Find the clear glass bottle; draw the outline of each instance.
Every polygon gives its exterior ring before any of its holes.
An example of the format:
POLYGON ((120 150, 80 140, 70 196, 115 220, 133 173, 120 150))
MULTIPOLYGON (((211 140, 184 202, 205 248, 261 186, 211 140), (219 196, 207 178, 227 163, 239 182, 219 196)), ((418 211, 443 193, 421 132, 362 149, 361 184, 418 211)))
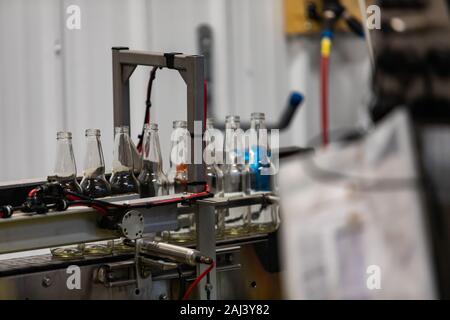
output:
POLYGON ((113 159, 113 166, 111 178, 110 177, 111 190, 113 194, 141 193, 140 192, 139 182, 134 175, 133 168, 133 159, 128 126, 115 127, 115 135, 113 159))
MULTIPOLYGON (((248 164, 250 179, 250 193, 255 194, 273 191, 275 175, 275 170, 270 158, 270 152, 269 135, 265 123, 265 113, 251 113, 251 126, 247 136, 248 150, 247 148, 248 160, 248 164)), ((250 229, 254 232, 270 232, 275 230, 278 226, 278 209, 275 204, 265 208, 260 205, 255 205, 251 207, 251 214, 250 229)))
MULTIPOLYGON (((100 130, 96 129, 87 129, 85 132, 87 147, 85 159, 83 178, 81 185, 84 194, 93 198, 100 198, 108 196, 111 194, 111 187, 105 176, 105 165, 100 137, 101 135, 100 130)), ((110 242, 97 242, 93 243, 82 244, 78 245, 78 249, 83 252, 83 256, 101 256, 111 254, 112 251, 110 242)))
POLYGON ((151 197, 164 195, 168 195, 168 181, 166 176, 163 171, 163 167, 158 130, 158 124, 152 123, 145 126, 143 142, 142 157, 143 155, 143 166, 140 174, 138 178, 140 185, 142 197, 151 197))
POLYGON ((111 193, 111 187, 105 176, 105 166, 101 142, 100 139, 101 134, 99 129, 87 129, 85 132, 87 148, 86 153, 84 167, 83 178, 81 182, 81 187, 85 195, 94 198, 99 198, 109 196, 111 193))
MULTIPOLYGON (((77 181, 77 172, 72 143, 72 132, 57 132, 57 146, 55 167, 53 176, 48 177, 48 180, 52 182, 58 182, 67 189, 73 192, 81 194, 82 191, 80 186, 77 181)), ((79 259, 83 257, 83 251, 77 245, 72 245, 70 246, 66 246, 50 249, 52 255, 55 259, 64 260, 68 260, 79 259)))
MULTIPOLYGON (((187 122, 182 120, 173 121, 173 131, 171 137, 170 170, 169 168, 168 177, 170 194, 174 194, 187 192, 188 173, 187 168, 188 168, 187 164, 189 157, 189 147, 190 136, 187 127, 187 122)), ((164 241, 181 244, 191 243, 195 241, 196 237, 195 228, 195 216, 191 213, 178 215, 179 230, 163 232, 162 237, 164 241)))
POLYGON ((167 177, 168 178, 170 194, 174 194, 187 192, 187 183, 188 179, 187 172, 187 165, 189 153, 189 142, 190 136, 187 127, 187 121, 181 120, 173 121, 173 130, 171 137, 170 167, 167 177))
MULTIPOLYGON (((224 197, 236 197, 243 196, 249 193, 248 169, 245 164, 245 160, 244 156, 245 150, 245 141, 244 133, 240 127, 240 116, 226 116, 225 149, 225 161, 223 166, 224 180, 224 197)), ((227 236, 239 236, 245 234, 249 225, 250 219, 250 207, 229 208, 225 225, 225 232, 227 236)))
POLYGON ((251 125, 248 137, 248 152, 250 179, 250 188, 253 193, 258 191, 265 192, 269 192, 272 188, 272 182, 271 184, 272 176, 265 171, 271 171, 271 162, 268 154, 269 150, 268 132, 265 123, 265 113, 251 113, 251 125))
MULTIPOLYGON (((206 129, 204 137, 206 151, 205 155, 207 182, 211 192, 213 192, 215 197, 224 197, 224 176, 222 171, 217 164, 218 162, 219 153, 222 149, 223 141, 220 142, 216 140, 219 136, 214 126, 214 121, 212 118, 208 118, 206 124, 206 129), (217 147, 220 143, 221 147, 217 147)), ((216 237, 220 238, 224 235, 225 227, 225 219, 227 211, 224 209, 216 209, 216 237)))
POLYGON ((81 188, 77 181, 77 172, 75 160, 72 143, 72 132, 57 132, 57 143, 56 158, 54 170, 54 175, 48 177, 48 180, 52 182, 58 182, 65 188, 73 192, 78 193, 82 192, 81 188))

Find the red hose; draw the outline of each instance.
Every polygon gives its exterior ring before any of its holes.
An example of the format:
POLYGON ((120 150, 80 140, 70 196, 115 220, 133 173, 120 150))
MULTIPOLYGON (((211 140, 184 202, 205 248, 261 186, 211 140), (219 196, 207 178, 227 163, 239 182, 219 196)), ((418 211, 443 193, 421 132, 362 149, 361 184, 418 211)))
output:
POLYGON ((39 189, 35 188, 33 189, 28 193, 28 197, 30 198, 34 197, 34 195, 39 191, 37 190, 39 189))
POLYGON ((321 86, 320 90, 321 94, 321 123, 322 141, 322 145, 327 146, 329 142, 329 118, 328 112, 329 108, 328 103, 328 97, 329 87, 328 89, 329 81, 329 57, 321 56, 321 71, 320 82, 321 86))
POLYGON ((183 300, 187 300, 194 289, 198 284, 215 266, 214 260, 211 265, 199 275, 189 287, 187 291, 185 293, 183 297, 183 300))
POLYGON ((169 203, 177 203, 184 200, 190 200, 204 196, 210 194, 210 189, 208 184, 205 184, 205 190, 201 192, 192 194, 184 197, 174 198, 165 200, 155 201, 151 202, 151 204, 156 204, 156 205, 160 204, 169 203))

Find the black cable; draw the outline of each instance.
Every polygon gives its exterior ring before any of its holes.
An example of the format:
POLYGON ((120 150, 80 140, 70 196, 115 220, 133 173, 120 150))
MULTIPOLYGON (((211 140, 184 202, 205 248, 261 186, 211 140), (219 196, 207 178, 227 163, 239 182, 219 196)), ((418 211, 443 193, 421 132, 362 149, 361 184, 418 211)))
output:
POLYGON ((153 67, 150 73, 150 75, 147 87, 146 104, 146 108, 145 112, 144 121, 142 128, 141 134, 138 136, 139 140, 138 144, 137 145, 137 150, 140 151, 142 150, 144 133, 145 129, 145 124, 147 124, 150 120, 150 109, 152 104, 151 103, 151 95, 154 79, 155 81, 156 76, 156 72, 158 69, 158 67, 153 67))
POLYGON ((176 270, 177 270, 179 282, 179 295, 178 300, 180 300, 181 301, 183 297, 183 294, 186 290, 185 285, 185 281, 183 279, 183 274, 181 269, 179 265, 178 265, 176 270))
POLYGON ((235 218, 229 219, 224 222, 227 224, 234 223, 239 221, 243 219, 243 215, 241 215, 235 218))
POLYGON ((129 207, 129 205, 125 204, 117 204, 100 200, 94 199, 84 195, 76 193, 71 191, 65 190, 65 194, 71 195, 75 197, 79 198, 88 202, 91 204, 96 205, 103 207, 113 207, 119 209, 125 209, 129 207))
POLYGON ((206 288, 207 300, 211 300, 211 292, 210 288, 211 284, 210 273, 207 274, 206 286, 207 286, 206 288))

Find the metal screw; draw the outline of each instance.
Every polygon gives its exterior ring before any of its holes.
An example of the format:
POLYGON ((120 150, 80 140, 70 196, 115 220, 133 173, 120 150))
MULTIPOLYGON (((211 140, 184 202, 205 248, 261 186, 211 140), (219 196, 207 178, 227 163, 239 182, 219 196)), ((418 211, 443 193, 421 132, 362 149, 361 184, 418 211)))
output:
POLYGON ((159 296, 159 300, 168 300, 168 298, 167 294, 164 293, 159 296))
POLYGON ((46 288, 50 287, 52 284, 52 279, 50 277, 46 276, 42 279, 42 286, 46 288))

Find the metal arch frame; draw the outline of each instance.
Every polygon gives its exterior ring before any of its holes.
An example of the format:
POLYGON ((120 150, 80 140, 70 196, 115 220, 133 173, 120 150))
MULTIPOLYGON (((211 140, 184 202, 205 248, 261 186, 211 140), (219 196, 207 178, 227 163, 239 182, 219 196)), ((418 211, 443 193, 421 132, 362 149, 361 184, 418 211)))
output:
POLYGON ((140 51, 132 51, 125 47, 112 47, 113 88, 114 127, 125 125, 130 126, 130 88, 129 79, 138 65, 173 69, 178 71, 185 82, 187 87, 187 115, 188 129, 194 139, 191 139, 191 157, 191 161, 188 172, 189 181, 194 182, 205 181, 205 166, 200 164, 194 164, 202 159, 203 145, 194 147, 194 143, 198 137, 202 142, 202 136, 205 129, 203 125, 201 132, 195 131, 195 121, 201 121, 202 124, 206 117, 204 107, 204 57, 199 55, 187 55, 175 53, 156 53, 140 51), (169 60, 167 56, 169 54, 171 62, 169 60))

